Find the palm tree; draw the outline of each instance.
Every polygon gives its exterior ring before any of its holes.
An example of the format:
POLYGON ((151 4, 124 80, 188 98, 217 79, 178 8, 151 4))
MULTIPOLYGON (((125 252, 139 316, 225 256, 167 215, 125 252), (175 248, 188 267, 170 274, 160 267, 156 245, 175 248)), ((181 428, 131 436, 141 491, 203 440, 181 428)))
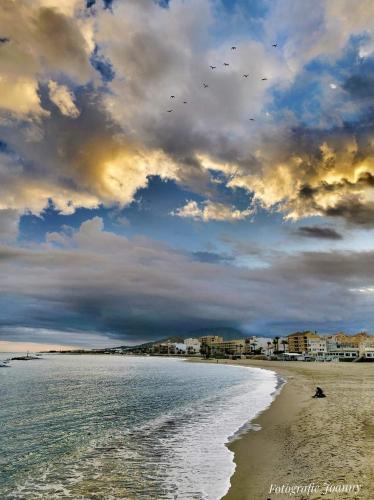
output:
POLYGON ((268 350, 268 355, 270 355, 271 346, 271 342, 269 341, 267 342, 268 350))
POLYGON ((281 337, 277 336, 274 338, 275 342, 276 352, 280 351, 279 350, 279 342, 280 338, 281 337))
POLYGON ((277 350, 277 341, 275 337, 272 342, 273 344, 273 354, 275 354, 277 350))
POLYGON ((288 345, 288 341, 287 341, 283 339, 281 342, 281 343, 283 346, 283 351, 284 353, 286 349, 286 345, 288 345))

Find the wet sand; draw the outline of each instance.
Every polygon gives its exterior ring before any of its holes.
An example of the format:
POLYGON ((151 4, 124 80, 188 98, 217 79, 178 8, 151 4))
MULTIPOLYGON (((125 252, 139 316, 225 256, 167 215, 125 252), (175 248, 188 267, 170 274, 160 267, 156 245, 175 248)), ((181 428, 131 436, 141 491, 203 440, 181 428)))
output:
POLYGON ((252 423, 259 425, 262 430, 249 432, 229 445, 235 456, 236 470, 231 480, 231 487, 224 500, 282 500, 287 498, 304 499, 357 499, 374 500, 374 363, 326 363, 280 362, 242 360, 228 363, 271 369, 288 381, 270 407, 252 423), (283 485, 291 487, 304 486, 310 490, 282 493, 274 489, 283 485), (312 399, 316 386, 322 387, 327 395, 325 399, 312 399))

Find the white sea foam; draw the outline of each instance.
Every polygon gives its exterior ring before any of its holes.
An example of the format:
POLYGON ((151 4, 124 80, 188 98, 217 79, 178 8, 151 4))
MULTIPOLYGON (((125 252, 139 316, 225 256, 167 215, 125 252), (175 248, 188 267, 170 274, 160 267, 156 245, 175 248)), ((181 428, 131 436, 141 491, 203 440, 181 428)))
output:
MULTIPOLYGON (((256 368, 238 367, 250 370, 251 376, 247 381, 229 390, 225 390, 219 397, 204 401, 204 411, 191 416, 190 423, 184 426, 178 435, 167 440, 169 446, 173 448, 173 458, 174 466, 170 466, 166 472, 166 480, 172 485, 177 485, 176 495, 178 499, 202 498, 208 500, 216 500, 222 498, 230 487, 230 479, 235 470, 234 455, 226 445, 247 429, 248 423, 271 404, 277 385, 278 380, 276 374, 270 371, 256 368)), ((197 408, 192 408, 191 413, 195 412, 197 408)))

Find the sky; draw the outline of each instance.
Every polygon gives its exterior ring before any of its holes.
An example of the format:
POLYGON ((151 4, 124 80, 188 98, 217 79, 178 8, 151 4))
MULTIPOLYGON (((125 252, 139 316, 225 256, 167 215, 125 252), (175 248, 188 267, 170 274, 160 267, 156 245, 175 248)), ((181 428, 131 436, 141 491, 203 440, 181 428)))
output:
POLYGON ((236 327, 248 335, 275 336, 306 328, 325 333, 374 331, 374 48, 373 3, 369 0, 168 0, 0 0, 0 341, 7 342, 96 347, 133 344, 170 335, 186 335, 200 328, 236 327))

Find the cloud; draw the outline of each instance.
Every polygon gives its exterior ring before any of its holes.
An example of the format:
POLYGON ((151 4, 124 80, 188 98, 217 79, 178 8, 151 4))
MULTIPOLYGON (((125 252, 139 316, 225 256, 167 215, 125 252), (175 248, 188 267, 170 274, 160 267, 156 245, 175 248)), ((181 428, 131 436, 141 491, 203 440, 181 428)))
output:
MULTIPOLYGON (((373 267, 373 252, 319 252, 288 255, 279 248, 264 250, 260 241, 231 243, 232 255, 197 250, 182 252, 141 236, 128 239, 106 232, 101 219, 87 220, 77 231, 66 227, 48 234, 44 243, 27 246, 16 242, 20 214, 41 214, 50 203, 62 214, 71 214, 79 208, 111 207, 116 214, 133 201, 138 190, 146 188, 152 175, 171 180, 189 193, 186 204, 173 209, 173 215, 205 222, 243 220, 253 216, 258 206, 294 221, 314 215, 330 219, 324 226, 300 226, 299 236, 338 240, 340 235, 328 226, 336 217, 356 226, 372 227, 374 219, 374 180, 372 76, 373 52, 372 1, 362 0, 353 6, 351 0, 266 1, 262 17, 253 21, 250 10, 243 12, 251 21, 250 28, 232 35, 222 31, 222 4, 217 0, 174 0, 164 9, 152 0, 86 3, 80 0, 0 0, 0 257, 1 325, 71 332, 99 332, 118 337, 159 337, 161 333, 196 327, 236 323, 254 331, 259 324, 315 324, 316 320, 337 322, 371 320, 371 295, 356 291, 373 289, 367 270, 373 267), (227 203, 229 189, 233 198, 239 187, 247 191, 248 205, 227 203)), ((236 27, 240 8, 224 25, 236 27)))
POLYGON ((116 76, 109 84, 110 92, 104 98, 106 108, 129 136, 139 139, 149 148, 160 148, 178 164, 177 181, 196 192, 207 195, 207 190, 213 189, 209 173, 200 165, 199 155, 213 153, 218 156, 233 154, 238 161, 241 156, 248 156, 242 149, 249 150, 248 138, 254 132, 249 122, 249 116, 258 116, 271 99, 269 92, 270 87, 289 77, 288 69, 271 49, 254 40, 244 38, 235 54, 230 49, 227 41, 216 41, 208 35, 215 25, 215 5, 204 0, 197 0, 187 3, 177 0, 170 3, 168 9, 160 8, 155 2, 145 1, 139 2, 113 3, 113 15, 106 11, 99 14, 97 22, 97 41, 103 56, 112 63, 116 76), (223 67, 223 61, 230 61, 231 67, 223 67), (250 73, 250 79, 243 78, 243 73, 250 73), (208 89, 203 89, 203 81, 209 85, 208 89), (216 69, 212 71, 209 65, 215 65, 216 69), (260 80, 266 76, 268 81, 260 80))
POLYGON ((56 81, 50 80, 48 84, 49 92, 49 97, 52 102, 57 106, 62 114, 71 118, 77 118, 80 113, 78 109, 75 104, 75 98, 72 92, 64 85, 59 85, 56 81))
POLYGON ((0 109, 13 113, 19 117, 30 115, 39 116, 46 116, 46 111, 41 104, 39 92, 39 84, 52 76, 59 77, 63 75, 80 84, 84 84, 95 78, 95 73, 89 62, 89 57, 91 49, 89 41, 90 20, 77 19, 73 16, 74 12, 73 2, 49 2, 37 1, 31 3, 25 0, 14 1, 10 0, 2 0, 0 15, 0 31, 10 41, 0 47, 1 51, 0 109))
POLYGON ((15 210, 4 209, 6 210, 0 210, 0 241, 9 241, 16 240, 18 233, 19 217, 19 213, 15 210))
POLYGON ((252 215, 253 215, 253 209, 249 208, 245 210, 239 210, 232 206, 229 206, 223 203, 208 201, 203 202, 201 206, 195 201, 191 200, 186 203, 186 205, 171 214, 184 218, 191 218, 195 220, 201 220, 205 222, 210 221, 230 221, 232 222, 242 220, 252 215))
POLYGON ((11 328, 7 327, 0 327, 0 337, 8 340, 5 342, 0 341, 0 351, 11 352, 20 352, 40 350, 75 348, 83 346, 108 347, 117 344, 112 338, 106 336, 102 333, 78 331, 57 330, 42 328, 36 328, 12 326, 11 328), (27 338, 27 344, 23 341, 27 338))
POLYGON ((38 92, 38 84, 33 79, 25 77, 20 77, 15 79, 11 79, 6 76, 0 76, 0 108, 6 111, 9 111, 18 115, 26 115, 30 113, 38 115, 48 115, 48 112, 42 109, 38 92))
POLYGON ((229 263, 235 260, 235 258, 229 255, 220 254, 213 252, 201 251, 197 251, 192 254, 193 258, 201 262, 210 263, 217 263, 215 264, 224 263, 229 263))
MULTIPOLYGON (((235 173, 229 177, 228 186, 245 188, 254 194, 254 201, 267 209, 274 209, 284 213, 287 219, 295 220, 310 216, 342 217, 352 224, 371 226, 373 222, 373 195, 374 153, 372 138, 371 116, 369 114, 358 127, 343 126, 328 130, 306 128, 280 129, 278 135, 264 138, 263 147, 258 150, 255 164, 239 165, 231 164, 231 170, 235 173)), ((213 167, 223 172, 230 171, 227 165, 218 163, 213 167)))
POLYGON ((204 220, 240 220, 251 215, 250 209, 240 211, 222 203, 217 186, 217 171, 222 174, 220 182, 230 189, 243 188, 265 209, 282 211, 288 219, 297 219, 312 215, 344 217, 352 224, 370 225, 372 210, 372 188, 365 179, 374 174, 370 84, 370 47, 372 32, 369 14, 373 8, 370 2, 363 0, 352 10, 349 1, 336 2, 317 0, 305 17, 306 4, 287 1, 276 1, 261 20, 264 35, 240 34, 237 51, 230 51, 230 40, 217 36, 219 4, 205 0, 173 0, 165 10, 152 0, 114 2, 109 10, 100 2, 88 9, 78 0, 1 1, 0 33, 8 42, 0 44, 0 134, 9 145, 9 152, 1 156, 0 177, 1 207, 40 213, 51 200, 62 213, 72 213, 78 207, 125 206, 133 200, 138 189, 147 187, 149 175, 172 179, 184 188, 209 200, 201 204, 193 202, 173 211, 180 216, 204 220), (339 72, 334 66, 356 35, 359 39, 355 47, 358 56, 364 45, 367 55, 360 71, 356 60, 339 72), (316 60, 327 67, 323 73, 313 71, 308 63, 316 60), (312 81, 316 88, 307 87, 300 99, 298 84, 299 78, 306 85, 312 81), (268 42, 279 38, 280 42, 276 50, 268 42), (309 101, 319 118, 316 123, 309 101), (330 87, 330 81, 336 81, 336 90, 330 87))
MULTIPOLYGON (((100 217, 84 221, 79 230, 62 234, 61 241, 54 235, 45 243, 22 248, 2 245, 0 252, 0 323, 6 341, 6 331, 22 327, 60 331, 77 332, 76 344, 80 343, 79 332, 93 332, 119 339, 158 338, 173 332, 183 333, 194 328, 231 325, 245 327, 254 332, 261 324, 265 329, 276 323, 287 332, 290 324, 313 325, 320 321, 340 323, 365 321, 373 328, 371 295, 353 292, 352 289, 363 289, 373 287, 372 276, 366 271, 374 266, 374 252, 304 252, 290 255, 286 253, 266 256, 261 266, 249 267, 230 265, 229 261, 204 261, 193 259, 191 255, 145 237, 126 238, 105 231, 100 217)), ((36 340, 35 335, 25 335, 24 340, 36 340)), ((48 343, 47 335, 37 339, 48 343)), ((13 336, 8 340, 23 340, 13 336)))
POLYGON ((157 174, 161 177, 175 178, 176 166, 161 150, 146 150, 142 144, 129 141, 103 108, 99 99, 95 93, 84 94, 77 97, 76 104, 81 113, 73 119, 59 112, 52 117, 40 122, 40 128, 36 128, 36 138, 31 138, 25 131, 34 133, 36 125, 28 126, 20 125, 9 128, 0 126, 0 132, 7 145, 7 149, 0 154, 0 207, 40 213, 52 200, 57 210, 66 214, 73 213, 77 207, 96 208, 102 203, 108 206, 125 206, 133 200, 134 195, 139 188, 147 186, 149 176, 157 174))
POLYGON ((340 240, 344 237, 338 232, 332 228, 320 226, 301 226, 294 231, 295 235, 303 237, 320 239, 333 240, 340 240))
POLYGON ((366 34, 366 40, 362 39, 360 44, 366 55, 370 55, 370 45, 369 41, 373 34, 373 28, 370 18, 374 12, 373 3, 369 0, 361 0, 352 8, 351 0, 307 0, 303 2, 295 2, 291 0, 278 0, 272 2, 268 17, 264 20, 264 27, 270 38, 274 40, 285 40, 283 48, 289 65, 296 71, 315 58, 322 57, 334 60, 339 57, 352 36, 366 34))

